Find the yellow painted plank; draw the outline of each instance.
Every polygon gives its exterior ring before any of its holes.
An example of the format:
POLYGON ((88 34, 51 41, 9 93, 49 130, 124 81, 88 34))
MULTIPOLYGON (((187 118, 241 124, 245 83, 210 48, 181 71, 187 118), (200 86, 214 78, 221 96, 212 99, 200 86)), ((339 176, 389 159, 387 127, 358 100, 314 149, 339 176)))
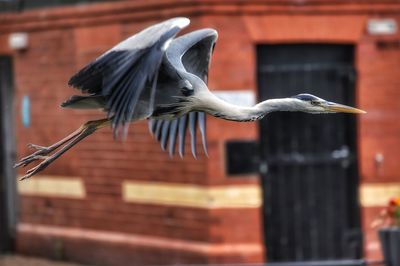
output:
POLYGON ((363 207, 375 207, 387 205, 390 198, 395 197, 400 197, 400 183, 372 183, 370 184, 362 184, 360 187, 360 202, 363 207))
POLYGON ((261 188, 257 185, 232 185, 213 187, 209 187, 185 184, 177 184, 165 183, 125 181, 122 185, 122 189, 123 199, 128 202, 133 202, 155 204, 183 206, 189 207, 210 208, 251 208, 260 207, 262 202, 261 195, 261 188))
POLYGON ((22 195, 37 196, 57 197, 76 198, 85 198, 86 194, 85 187, 81 178, 75 177, 69 177, 61 176, 63 177, 49 176, 36 176, 29 179, 21 181, 17 181, 18 192, 22 195))

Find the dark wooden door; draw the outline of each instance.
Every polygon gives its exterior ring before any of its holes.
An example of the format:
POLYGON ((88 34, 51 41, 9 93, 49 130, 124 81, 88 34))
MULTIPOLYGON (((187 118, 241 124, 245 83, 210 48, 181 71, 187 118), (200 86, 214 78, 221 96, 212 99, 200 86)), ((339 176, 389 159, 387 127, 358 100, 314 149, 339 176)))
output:
POLYGON ((14 120, 12 115, 13 107, 12 65, 10 57, 0 56, 0 252, 9 251, 13 248, 13 244, 15 236, 15 219, 16 215, 15 192, 15 172, 12 166, 15 158, 15 151, 13 125, 14 120))
MULTIPOLYGON (((361 240, 357 191, 358 183, 356 143, 356 123, 354 115, 343 114, 316 115, 300 113, 279 112, 270 114, 260 122, 260 135, 264 208, 265 241, 268 261, 297 261, 359 258, 361 254, 361 240)), ((354 105, 355 75, 353 63, 353 46, 343 45, 302 44, 300 45, 261 45, 257 47, 258 87, 261 100, 273 98, 289 97, 301 93, 309 93, 334 102, 354 105)))

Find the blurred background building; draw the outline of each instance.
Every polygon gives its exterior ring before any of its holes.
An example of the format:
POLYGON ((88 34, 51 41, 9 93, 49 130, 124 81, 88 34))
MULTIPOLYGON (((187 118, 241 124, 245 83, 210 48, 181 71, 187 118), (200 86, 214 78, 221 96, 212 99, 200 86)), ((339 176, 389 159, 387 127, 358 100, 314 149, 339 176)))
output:
POLYGON ((400 194, 399 158, 400 136, 400 36, 398 26, 400 22, 400 1, 324 1, 320 0, 298 1, 178 1, 174 0, 122 1, 66 1, 58 0, 24 1, 0 0, 0 98, 1 102, 0 221, 0 248, 23 254, 101 265, 135 265, 197 263, 245 263, 269 261, 297 261, 338 259, 381 258, 375 229, 370 226, 372 219, 391 196, 400 194), (208 27, 218 30, 219 36, 210 71, 209 88, 232 103, 249 104, 268 98, 291 96, 305 91, 330 100, 360 107, 369 113, 362 116, 341 115, 271 114, 259 123, 236 123, 208 117, 209 159, 202 153, 199 159, 168 157, 150 136, 145 122, 132 125, 127 142, 114 142, 109 130, 100 131, 66 154, 40 175, 23 182, 15 182, 18 173, 11 168, 15 159, 28 153, 27 143, 46 145, 62 138, 88 119, 102 118, 101 113, 60 109, 59 104, 75 92, 66 85, 69 77, 90 61, 123 39, 154 23, 176 16, 187 16, 193 21, 187 31, 208 27))

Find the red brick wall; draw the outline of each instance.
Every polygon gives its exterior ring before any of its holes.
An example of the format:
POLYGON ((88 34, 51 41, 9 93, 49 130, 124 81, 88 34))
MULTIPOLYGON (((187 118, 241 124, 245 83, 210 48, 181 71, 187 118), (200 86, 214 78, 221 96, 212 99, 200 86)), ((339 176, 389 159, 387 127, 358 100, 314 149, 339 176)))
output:
MULTIPOLYGON (((399 121, 400 109, 400 102, 397 100, 400 95, 400 81, 399 77, 400 69, 400 49, 399 45, 400 34, 386 38, 378 38, 364 37, 358 46, 357 61, 359 78, 358 87, 358 101, 368 112, 368 116, 363 116, 360 120, 360 131, 361 141, 359 146, 360 150, 360 172, 363 183, 367 184, 400 182, 399 167, 400 127, 399 121), (385 158, 381 164, 376 164, 375 157, 378 154, 382 154, 385 158)), ((362 217, 364 224, 366 254, 372 257, 380 257, 380 252, 376 232, 376 230, 371 229, 371 225, 382 209, 382 207, 372 206, 364 209, 362 217)), ((392 16, 398 23, 400 22, 400 15, 392 16)))
MULTIPOLYGON (((87 120, 103 117, 100 113, 60 109, 58 104, 75 92, 66 85, 69 77, 80 68, 120 40, 157 21, 174 16, 189 16, 192 21, 189 30, 210 26, 220 32, 210 71, 209 88, 219 90, 250 89, 256 93, 255 44, 262 43, 318 42, 333 43, 351 43, 356 46, 357 90, 357 103, 369 113, 359 119, 360 174, 362 183, 399 181, 397 159, 399 142, 397 117, 400 109, 397 99, 399 81, 400 55, 399 48, 380 49, 377 41, 399 42, 399 35, 385 39, 368 36, 365 31, 367 18, 378 16, 396 18, 400 24, 400 6, 396 1, 372 2, 354 1, 350 3, 330 1, 308 1, 299 6, 291 1, 283 1, 279 4, 255 1, 195 1, 150 1, 143 3, 136 1, 34 11, 18 14, 4 15, 0 20, 0 54, 12 54, 15 66, 17 149, 19 157, 27 153, 26 143, 49 144, 63 137, 87 120), (10 51, 7 47, 8 33, 23 30, 29 33, 29 50, 19 53, 10 51), (29 95, 32 103, 32 127, 25 129, 20 122, 19 102, 24 95, 29 95), (377 170, 374 161, 375 152, 382 152, 386 158, 383 166, 377 170)), ((124 143, 114 142, 109 129, 98 132, 66 154, 43 173, 54 176, 78 176, 83 178, 86 194, 85 199, 70 199, 36 196, 22 196, 19 213, 22 226, 18 234, 18 252, 64 258, 90 263, 99 263, 111 265, 177 263, 258 262, 263 260, 261 211, 258 207, 242 208, 202 208, 167 205, 128 203, 122 200, 121 183, 127 180, 201 185, 207 187, 258 184, 257 176, 230 178, 225 173, 224 143, 231 139, 258 139, 257 123, 242 124, 210 118, 208 124, 209 160, 202 155, 198 161, 187 156, 184 160, 177 158, 170 159, 150 136, 145 122, 131 125, 129 139, 124 143), (114 240, 102 240, 100 232, 114 232, 114 240), (46 230, 46 224, 55 230, 46 230)), ((376 208, 363 208, 363 222, 366 235, 367 256, 378 256, 374 248, 375 232, 368 227, 376 208)))

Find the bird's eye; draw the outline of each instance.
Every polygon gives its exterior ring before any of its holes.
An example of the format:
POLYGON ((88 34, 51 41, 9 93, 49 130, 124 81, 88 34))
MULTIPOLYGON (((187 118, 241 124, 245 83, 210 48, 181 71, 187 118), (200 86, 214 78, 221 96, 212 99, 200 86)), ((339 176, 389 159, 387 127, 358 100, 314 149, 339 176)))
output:
POLYGON ((319 101, 315 100, 311 100, 310 102, 311 104, 316 106, 319 105, 319 101))

